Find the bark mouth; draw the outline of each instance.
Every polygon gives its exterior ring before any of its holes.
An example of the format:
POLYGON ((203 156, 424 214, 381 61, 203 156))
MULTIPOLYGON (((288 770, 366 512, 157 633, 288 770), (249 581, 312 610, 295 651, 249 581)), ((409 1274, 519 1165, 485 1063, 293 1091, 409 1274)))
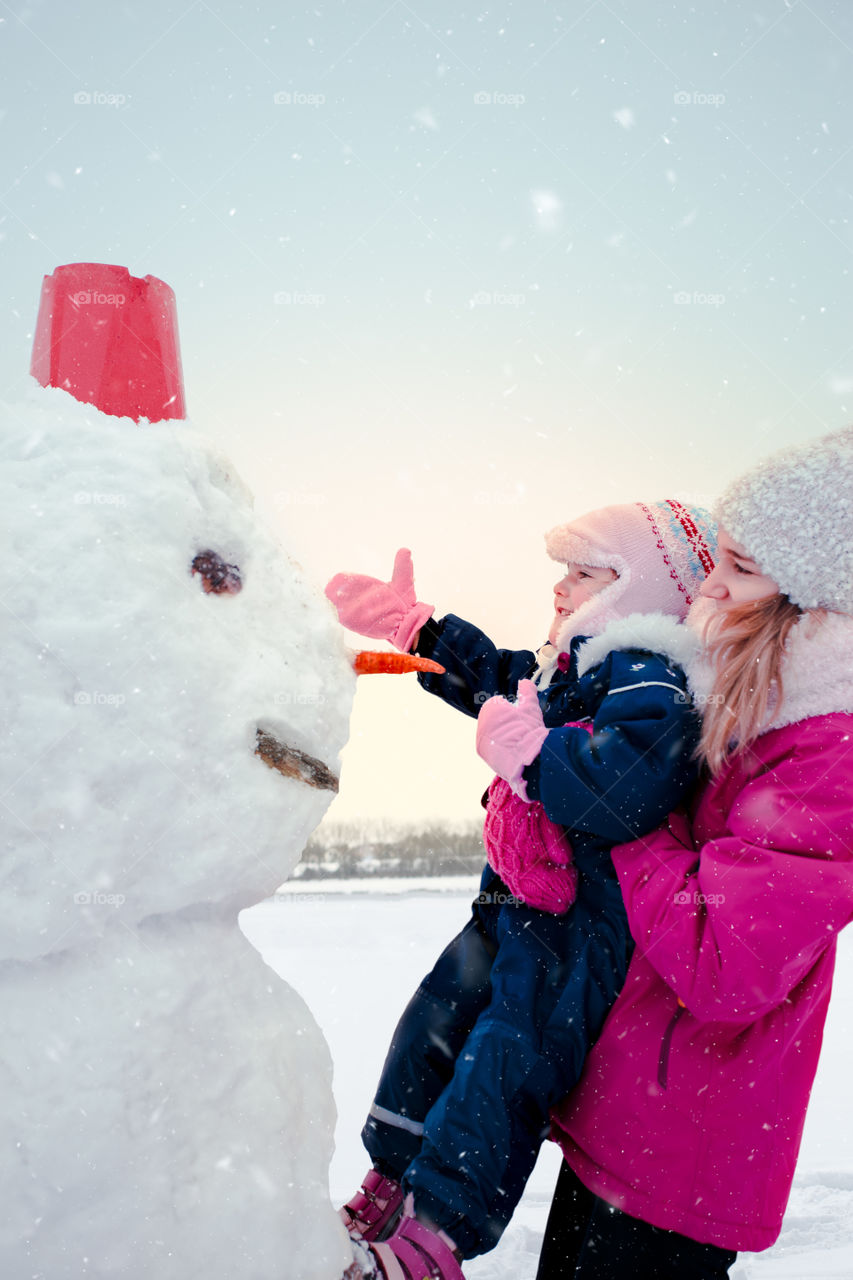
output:
POLYGON ((297 779, 317 789, 338 792, 339 781, 336 775, 320 760, 297 748, 282 743, 266 730, 258 728, 256 732, 257 743, 255 752, 269 767, 278 771, 284 776, 297 779))

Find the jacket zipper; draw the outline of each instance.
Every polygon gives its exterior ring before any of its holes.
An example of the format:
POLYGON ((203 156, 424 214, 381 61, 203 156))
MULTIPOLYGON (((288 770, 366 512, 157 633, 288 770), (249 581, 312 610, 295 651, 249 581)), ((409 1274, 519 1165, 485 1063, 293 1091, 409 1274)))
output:
POLYGON ((679 996, 678 1006, 665 1030, 662 1040, 658 1066, 658 1083, 662 1090, 666 1090, 668 1081, 668 1066, 672 1037, 677 1023, 685 1011, 686 1007, 679 996))

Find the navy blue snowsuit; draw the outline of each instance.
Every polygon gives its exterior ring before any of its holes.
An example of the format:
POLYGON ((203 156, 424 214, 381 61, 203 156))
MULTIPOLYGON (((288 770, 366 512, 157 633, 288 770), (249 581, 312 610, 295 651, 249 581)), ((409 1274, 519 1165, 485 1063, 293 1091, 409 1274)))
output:
MULTIPOLYGON (((524 771, 529 798, 540 800, 549 818, 566 826, 578 872, 577 898, 566 914, 555 916, 520 903, 487 864, 468 924, 448 945, 407 1006, 396 1028, 362 1138, 375 1166, 414 1192, 415 1203, 450 1234, 466 1258, 493 1248, 518 1203, 549 1125, 549 1111, 577 1082, 585 1059, 622 985, 633 943, 609 849, 653 829, 679 802, 695 775, 690 757, 699 733, 682 670, 664 657, 644 650, 615 650, 580 678, 577 674, 578 637, 572 641, 568 670, 557 670, 538 698, 549 734, 539 758, 524 771), (593 731, 560 725, 589 719, 593 731)), ((498 649, 480 630, 453 615, 424 626, 416 651, 444 665, 446 675, 418 675, 425 688, 472 717, 493 694, 515 695, 518 682, 536 670, 534 653, 498 649)))

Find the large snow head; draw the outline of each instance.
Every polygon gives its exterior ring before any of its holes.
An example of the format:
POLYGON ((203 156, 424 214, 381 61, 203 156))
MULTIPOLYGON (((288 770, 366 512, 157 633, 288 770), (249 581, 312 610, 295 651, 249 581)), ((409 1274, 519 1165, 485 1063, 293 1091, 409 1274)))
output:
POLYGON ((86 289, 74 269, 60 269, 45 292, 36 345, 41 380, 66 384, 74 396, 103 395, 108 414, 51 386, 33 389, 27 402, 2 409, 0 488, 6 525, 4 663, 6 674, 2 772, 5 782, 3 880, 16 905, 7 914, 3 955, 22 958, 43 954, 160 912, 211 902, 233 912, 270 894, 288 874, 336 789, 337 753, 345 741, 354 677, 331 610, 255 517, 251 497, 230 465, 182 423, 143 424, 116 414, 158 404, 170 412, 183 402, 176 338, 163 282, 136 280, 114 267, 100 284, 87 263, 86 289), (120 362, 129 333, 137 335, 128 349, 166 352, 165 360, 120 362), (74 348, 73 335, 83 339, 84 360, 74 348))

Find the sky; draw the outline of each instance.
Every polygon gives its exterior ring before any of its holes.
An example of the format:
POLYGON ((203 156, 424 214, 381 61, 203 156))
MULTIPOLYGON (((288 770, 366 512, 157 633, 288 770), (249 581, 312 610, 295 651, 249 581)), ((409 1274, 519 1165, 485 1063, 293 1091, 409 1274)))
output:
MULTIPOLYGON (((260 513, 318 585, 345 568, 388 578, 398 546, 412 548, 419 597, 475 621, 502 646, 536 648, 547 632, 557 568, 544 553, 543 532, 601 504, 672 496, 704 503, 761 454, 849 423, 853 404, 853 9, 844 1, 524 0, 496 7, 386 0, 335 3, 0 0, 0 399, 24 394, 42 277, 67 261, 107 261, 167 280, 177 297, 188 414, 252 487, 260 513)), ((474 723, 449 711, 406 677, 362 678, 331 821, 476 820, 489 771, 474 755, 474 723)))

